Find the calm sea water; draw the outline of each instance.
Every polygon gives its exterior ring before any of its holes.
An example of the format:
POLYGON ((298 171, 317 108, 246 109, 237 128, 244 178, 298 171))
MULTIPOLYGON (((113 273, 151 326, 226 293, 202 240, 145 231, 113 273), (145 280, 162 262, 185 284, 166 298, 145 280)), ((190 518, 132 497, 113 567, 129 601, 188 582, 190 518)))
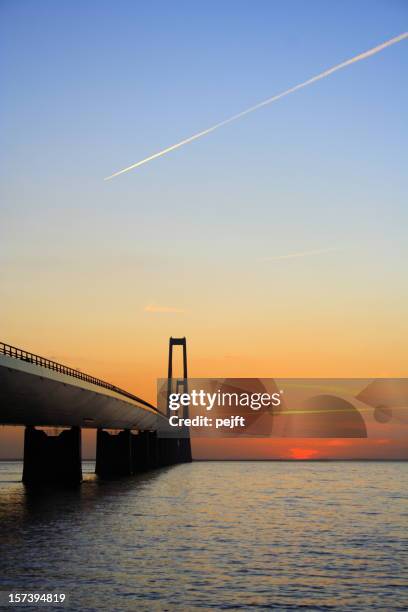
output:
POLYGON ((388 463, 201 462, 162 469, 138 477, 112 482, 99 482, 92 476, 93 464, 85 464, 85 481, 78 490, 44 492, 40 495, 27 491, 20 482, 22 464, 0 463, 0 590, 21 589, 61 590, 69 595, 68 610, 268 610, 408 610, 408 463, 388 463))

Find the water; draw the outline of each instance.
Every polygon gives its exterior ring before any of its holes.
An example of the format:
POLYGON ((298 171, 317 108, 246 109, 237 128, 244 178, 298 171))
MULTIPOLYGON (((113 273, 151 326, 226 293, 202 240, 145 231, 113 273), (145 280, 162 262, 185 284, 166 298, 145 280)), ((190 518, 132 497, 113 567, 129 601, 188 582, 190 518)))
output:
POLYGON ((78 490, 50 491, 41 495, 28 492, 20 482, 22 464, 0 463, 0 589, 59 589, 69 595, 68 610, 297 610, 408 610, 408 507, 406 503, 408 463, 384 463, 201 462, 161 469, 132 479, 100 483, 91 474, 94 465, 85 463, 85 482, 78 490))

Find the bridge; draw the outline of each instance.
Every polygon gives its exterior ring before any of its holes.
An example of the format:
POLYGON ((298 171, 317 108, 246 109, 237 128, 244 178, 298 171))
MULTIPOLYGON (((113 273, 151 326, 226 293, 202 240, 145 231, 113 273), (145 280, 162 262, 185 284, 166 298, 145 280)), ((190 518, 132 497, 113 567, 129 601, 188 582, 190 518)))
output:
MULTIPOLYGON (((162 431, 168 428, 168 414, 163 414, 153 405, 137 396, 100 379, 38 355, 4 343, 0 343, 0 425, 25 426, 23 481, 27 484, 58 483, 65 484, 79 484, 82 479, 81 450, 81 429, 86 428, 97 429, 96 462, 95 472, 102 478, 112 478, 126 476, 158 467, 191 461, 191 448, 189 436, 183 435, 179 438, 158 436, 158 430, 162 431), (50 434, 39 427, 65 428, 57 435, 50 434)), ((183 352, 183 378, 176 383, 187 386, 187 359, 185 338, 169 338, 168 393, 171 392, 173 381, 173 347, 181 345, 183 352)))

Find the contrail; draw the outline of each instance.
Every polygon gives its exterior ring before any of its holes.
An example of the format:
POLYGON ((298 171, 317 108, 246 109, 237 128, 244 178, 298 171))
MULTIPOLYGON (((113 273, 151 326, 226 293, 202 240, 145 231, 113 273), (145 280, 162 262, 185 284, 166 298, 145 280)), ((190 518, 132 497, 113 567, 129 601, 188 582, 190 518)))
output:
POLYGON ((313 77, 284 91, 254 105, 212 126, 189 137, 158 152, 127 167, 112 174, 104 179, 106 181, 125 173, 181 147, 210 133, 221 127, 239 119, 296 91, 327 77, 337 71, 357 62, 372 56, 393 45, 407 38, 408 32, 405 32, 388 40, 383 43, 353 57, 324 71, 313 77))

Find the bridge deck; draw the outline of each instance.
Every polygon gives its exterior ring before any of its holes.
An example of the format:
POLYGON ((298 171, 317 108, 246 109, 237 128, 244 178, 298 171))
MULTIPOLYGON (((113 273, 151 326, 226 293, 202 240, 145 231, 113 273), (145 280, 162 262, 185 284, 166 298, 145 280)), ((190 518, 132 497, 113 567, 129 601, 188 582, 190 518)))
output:
POLYGON ((155 430, 166 419, 154 406, 137 397, 110 384, 57 363, 0 343, 0 424, 50 426, 74 426, 94 428, 155 430))

